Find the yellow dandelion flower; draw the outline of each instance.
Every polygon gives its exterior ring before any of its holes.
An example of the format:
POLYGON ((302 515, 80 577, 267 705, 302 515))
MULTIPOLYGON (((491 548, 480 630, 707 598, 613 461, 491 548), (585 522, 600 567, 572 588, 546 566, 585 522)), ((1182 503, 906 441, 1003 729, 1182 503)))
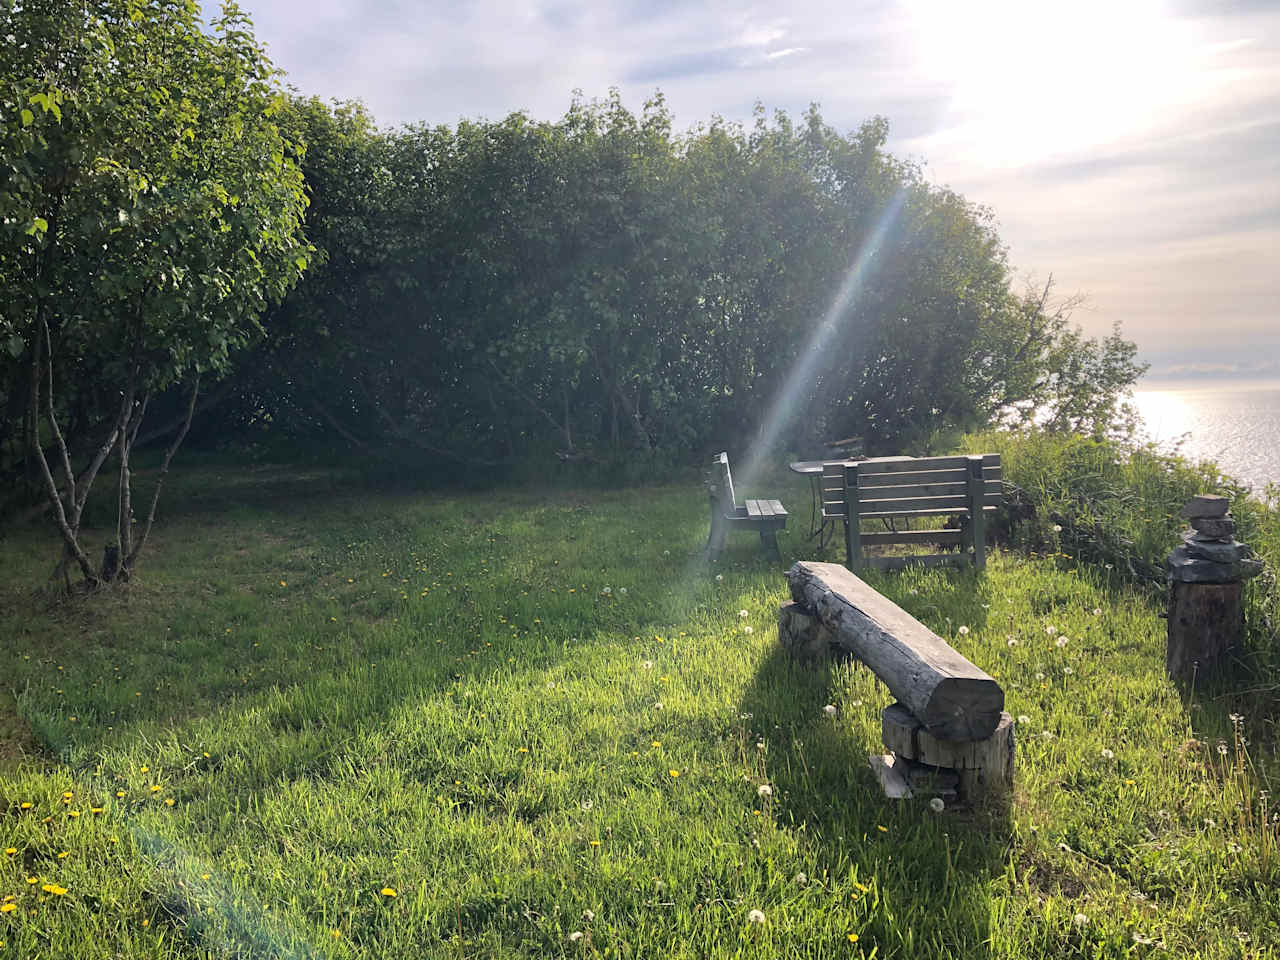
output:
POLYGON ((72 818, 77 818, 80 816, 80 812, 76 810, 68 810, 68 816, 72 818))
POLYGON ((100 807, 91 807, 91 814, 101 814, 104 812, 104 808, 100 807))
POLYGON ((888 828, 882 825, 877 825, 877 829, 879 832, 886 833, 888 832, 888 828))
POLYGON ((280 586, 282 587, 286 587, 287 585, 287 581, 285 580, 281 580, 280 582, 280 586))
POLYGON ((855 933, 851 933, 846 936, 850 943, 855 943, 859 941, 859 935, 855 933))
POLYGON ((62 797, 64 800, 68 800, 72 799, 74 795, 71 791, 62 793, 62 797))
POLYGON ((336 929, 332 929, 331 933, 334 938, 340 938, 341 934, 340 930, 336 929))
POLYGON ((126 795, 124 790, 117 790, 115 796, 118 798, 122 798, 126 795))
POLYGON ((381 889, 380 893, 385 897, 392 898, 398 896, 396 889, 388 886, 381 889))
POLYGON ((676 778, 680 776, 680 771, 674 768, 669 770, 669 774, 672 778, 676 778))
POLYGON ((38 878, 34 877, 28 877, 25 882, 29 885, 33 885, 38 883, 38 878))
POLYGON ((17 854, 17 848, 13 847, 8 847, 5 851, 6 854, 11 856, 17 854))
POLYGON ((201 880, 208 880, 211 878, 211 874, 207 873, 205 873, 200 875, 201 880))
POLYGON ((11 902, 7 902, 0 906, 0 913, 7 913, 15 911, 17 909, 17 905, 11 902))
POLYGON ((67 888, 54 884, 43 884, 41 890, 56 896, 61 896, 67 893, 67 888))
POLYGON ((145 765, 144 765, 140 767, 140 771, 141 773, 145 773, 149 772, 149 766, 145 765))
POLYGON ((175 799, 171 797, 164 800, 166 805, 172 807, 175 803, 175 799))
POLYGON ((33 805, 31 802, 22 802, 20 805, 20 809, 25 810, 31 809, 33 805))
POLYGON ((150 919, 143 919, 141 923, 141 926, 145 927, 149 927, 150 923, 150 919))
POLYGON ((601 841, 597 840, 593 840, 589 842, 591 846, 595 847, 599 847, 601 845, 601 841))
POLYGON ((163 788, 159 785, 153 785, 149 788, 151 793, 159 793, 163 788))
POLYGON ((63 859, 68 858, 71 854, 67 851, 63 851, 58 854, 58 858, 63 859))

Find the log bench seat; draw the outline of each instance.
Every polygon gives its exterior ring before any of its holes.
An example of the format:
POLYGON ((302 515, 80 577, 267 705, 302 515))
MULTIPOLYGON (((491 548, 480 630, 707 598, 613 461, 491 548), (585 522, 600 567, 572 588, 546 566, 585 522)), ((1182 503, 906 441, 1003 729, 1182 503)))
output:
POLYGON ((787 573, 792 602, 779 610, 779 641, 793 656, 809 660, 824 659, 832 651, 848 653, 870 668, 899 702, 886 709, 883 718, 884 742, 892 754, 871 758, 879 776, 903 779, 901 796, 911 796, 910 784, 957 782, 963 799, 1009 786, 1013 771, 1013 721, 1004 710, 1005 694, 996 680, 962 655, 930 629, 838 563, 797 562, 787 573))

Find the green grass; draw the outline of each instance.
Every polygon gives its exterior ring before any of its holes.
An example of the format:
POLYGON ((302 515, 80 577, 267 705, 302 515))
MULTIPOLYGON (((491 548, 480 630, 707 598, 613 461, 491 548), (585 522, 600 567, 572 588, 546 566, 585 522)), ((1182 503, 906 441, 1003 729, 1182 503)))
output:
POLYGON ((1274 800, 1259 798, 1276 780, 1273 714, 1229 715, 1252 696, 1185 700, 1163 675, 1163 623, 1151 594, 1063 558, 994 553, 986 573, 918 571, 872 578, 876 586, 1001 680, 1018 726, 1017 790, 1008 809, 932 812, 925 803, 885 801, 867 765, 888 693, 863 667, 796 668, 777 652, 775 614, 786 598, 785 563, 814 557, 804 482, 781 474, 739 495, 781 495, 793 511, 781 566, 761 559, 754 536, 732 535, 724 562, 710 570, 696 558, 707 528, 705 495, 694 483, 616 491, 393 496, 350 491, 319 472, 207 468, 178 475, 137 583, 96 597, 55 602, 31 590, 47 575, 54 547, 44 530, 18 530, 4 540, 4 674, 14 705, 0 731, 40 750, 0 771, 0 849, 0 894, 17 908, 0 915, 0 957, 1122 957, 1275 957, 1280 936, 1280 862, 1274 800))

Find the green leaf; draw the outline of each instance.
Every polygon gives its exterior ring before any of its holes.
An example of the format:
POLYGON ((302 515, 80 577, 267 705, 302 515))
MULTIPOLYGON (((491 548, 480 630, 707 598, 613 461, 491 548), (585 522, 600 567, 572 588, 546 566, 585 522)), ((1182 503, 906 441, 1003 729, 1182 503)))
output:
POLYGON ((42 234, 48 231, 48 221, 40 217, 35 217, 32 223, 26 230, 27 235, 35 235, 37 232, 42 234))
POLYGON ((305 271, 308 263, 306 256, 299 255, 294 261, 300 272, 305 271))
POLYGON ((31 110, 24 108, 21 111, 21 120, 24 127, 29 126, 34 122, 34 115, 31 110))

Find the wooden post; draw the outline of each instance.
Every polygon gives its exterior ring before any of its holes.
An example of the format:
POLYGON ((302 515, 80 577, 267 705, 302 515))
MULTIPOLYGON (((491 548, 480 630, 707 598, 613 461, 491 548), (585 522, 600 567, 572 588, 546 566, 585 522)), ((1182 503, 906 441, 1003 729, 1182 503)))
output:
POLYGON ((859 487, 859 467, 857 462, 846 466, 843 472, 844 482, 846 564, 850 570, 856 572, 862 567, 862 550, 860 530, 859 509, 860 492, 859 487))
POLYGON ((1166 655, 1166 668, 1171 676, 1190 682, 1211 672, 1219 660, 1241 641, 1243 624, 1242 583, 1189 583, 1174 581, 1170 583, 1168 615, 1168 641, 1166 655))
POLYGON ((984 498, 983 456, 968 456, 968 477, 967 481, 971 529, 974 554, 973 560, 975 568, 980 571, 985 568, 985 517, 983 508, 984 498))
POLYGON ((1243 632, 1242 581, 1262 572, 1262 562, 1250 557, 1248 548, 1234 539, 1235 526, 1226 497, 1201 493, 1184 505, 1181 515, 1189 521, 1192 529, 1183 534, 1183 543, 1173 551, 1166 562, 1169 580, 1166 663, 1168 673, 1181 682, 1196 682, 1209 674, 1226 653, 1240 642, 1243 632))

